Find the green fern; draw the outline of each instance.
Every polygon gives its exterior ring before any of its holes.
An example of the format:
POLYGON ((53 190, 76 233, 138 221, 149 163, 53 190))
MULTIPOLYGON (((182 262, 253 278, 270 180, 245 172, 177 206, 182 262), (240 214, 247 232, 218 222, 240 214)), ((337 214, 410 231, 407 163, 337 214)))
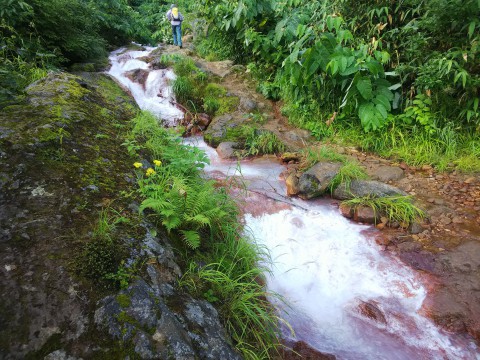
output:
POLYGON ((179 232, 183 235, 182 237, 185 242, 189 247, 193 249, 197 249, 200 246, 201 240, 199 233, 197 231, 189 230, 182 230, 179 232))

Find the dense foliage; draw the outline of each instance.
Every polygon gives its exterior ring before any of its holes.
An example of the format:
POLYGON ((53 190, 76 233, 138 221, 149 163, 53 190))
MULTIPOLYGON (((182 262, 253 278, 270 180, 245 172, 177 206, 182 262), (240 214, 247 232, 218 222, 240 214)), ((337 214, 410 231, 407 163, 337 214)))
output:
POLYGON ((443 166, 447 162, 467 156, 480 156, 478 137, 480 126, 479 86, 480 82, 480 3, 476 0, 436 0, 391 2, 386 0, 311 2, 292 0, 280 2, 269 0, 219 0, 198 4, 198 10, 207 20, 209 35, 199 43, 199 48, 208 56, 208 49, 235 49, 237 59, 249 62, 249 67, 260 80, 259 90, 274 100, 282 98, 286 100, 284 111, 295 124, 306 127, 320 138, 340 133, 351 138, 367 149, 374 150, 388 156, 400 145, 395 155, 411 162, 428 162, 443 166), (427 149, 419 149, 421 160, 410 159, 401 146, 416 147, 422 143, 427 143, 427 149), (362 129, 367 133, 360 135, 357 129, 362 129), (446 159, 442 165, 438 157, 446 159))
POLYGON ((10 100, 27 85, 45 75, 48 70, 77 63, 92 62, 98 68, 106 65, 107 50, 113 46, 125 45, 132 41, 149 44, 162 39, 154 38, 152 34, 160 27, 165 25, 164 16, 167 6, 152 0, 9 0, 0 0, 0 107, 10 100))

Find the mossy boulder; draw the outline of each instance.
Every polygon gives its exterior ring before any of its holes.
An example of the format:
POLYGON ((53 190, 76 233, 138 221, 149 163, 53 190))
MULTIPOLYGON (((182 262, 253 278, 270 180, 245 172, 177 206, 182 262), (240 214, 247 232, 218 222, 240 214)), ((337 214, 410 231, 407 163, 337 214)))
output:
POLYGON ((367 196, 376 197, 401 196, 407 196, 408 194, 401 190, 391 185, 386 184, 381 182, 369 180, 353 180, 348 186, 345 184, 341 184, 337 187, 333 193, 333 196, 335 199, 344 200, 367 196))
POLYGON ((305 199, 311 199, 320 196, 325 193, 332 180, 338 173, 342 167, 342 163, 336 162, 319 162, 313 166, 300 176, 298 183, 299 196, 305 199))
POLYGON ((211 146, 216 148, 220 143, 227 141, 238 141, 241 135, 240 131, 235 132, 235 129, 240 129, 240 126, 244 123, 245 119, 240 114, 235 113, 231 114, 227 114, 215 117, 212 120, 206 131, 204 133, 204 138, 207 143, 211 146), (238 136, 234 135, 238 132, 238 136))
POLYGON ((121 190, 130 188, 134 182, 131 166, 132 161, 121 145, 131 119, 137 111, 136 106, 117 84, 105 75, 91 73, 86 77, 62 73, 54 73, 29 86, 24 99, 0 111, 0 153, 3 165, 0 172, 0 251, 5 267, 0 282, 0 317, 3 325, 0 331, 0 356, 5 355, 15 358, 41 358, 73 341, 80 343, 88 328, 89 318, 87 310, 91 299, 96 297, 91 290, 75 273, 74 260, 89 239, 101 208, 113 200, 121 190))

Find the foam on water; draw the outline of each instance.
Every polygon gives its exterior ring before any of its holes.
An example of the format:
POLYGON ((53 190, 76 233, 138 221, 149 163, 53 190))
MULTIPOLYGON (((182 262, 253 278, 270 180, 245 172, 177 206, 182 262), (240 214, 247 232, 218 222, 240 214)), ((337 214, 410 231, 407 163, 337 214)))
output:
POLYGON ((151 51, 156 48, 148 48, 144 51, 130 51, 126 52, 123 48, 112 52, 109 58, 111 67, 108 73, 114 77, 124 86, 129 90, 141 109, 150 111, 159 118, 163 120, 165 125, 170 126, 176 125, 183 117, 183 113, 176 105, 172 89, 170 85, 171 81, 175 79, 175 75, 171 69, 150 70, 149 65, 145 62, 138 59, 149 55, 151 51), (148 70, 148 76, 145 82, 145 86, 131 81, 126 75, 127 71, 138 69, 148 70))
POLYGON ((363 226, 351 223, 339 215, 337 210, 323 205, 307 211, 297 208, 255 217, 249 214, 245 216, 246 223, 258 241, 269 249, 273 260, 272 273, 267 280, 268 288, 284 296, 290 307, 284 309, 284 315, 296 330, 296 339, 305 341, 321 351, 333 353, 343 359, 445 359, 475 359, 475 349, 463 349, 453 344, 448 337, 434 326, 431 321, 418 314, 427 293, 422 284, 412 271, 394 259, 379 251, 377 246, 362 235, 363 226), (386 323, 374 321, 359 314, 357 305, 362 302, 375 303, 385 317, 386 323))
MULTIPOLYGON (((280 294, 286 299, 288 306, 272 299, 295 330, 295 340, 303 340, 318 350, 335 354, 340 359, 358 360, 363 359, 406 360, 415 359, 475 359, 480 358, 474 344, 469 340, 447 334, 436 327, 433 322, 420 314, 426 291, 420 276, 393 257, 382 251, 373 239, 367 237, 362 233, 371 227, 355 224, 341 216, 337 208, 316 202, 292 199, 288 209, 271 214, 271 200, 260 198, 266 213, 258 215, 258 204, 246 201, 244 207, 246 225, 258 243, 266 246, 270 251, 273 262, 267 284, 269 289, 280 294), (363 303, 375 304, 384 317, 385 322, 371 319, 361 314, 358 306, 363 303), (254 208, 255 216, 249 213, 249 203, 254 208)), ((242 175, 250 190, 266 190, 277 193, 285 193, 284 183, 279 178, 285 167, 269 160, 233 162, 220 159, 215 150, 207 146, 200 137, 186 139, 185 143, 204 149, 210 160, 204 171, 218 178, 242 175)), ((286 329, 284 337, 291 337, 286 329)))

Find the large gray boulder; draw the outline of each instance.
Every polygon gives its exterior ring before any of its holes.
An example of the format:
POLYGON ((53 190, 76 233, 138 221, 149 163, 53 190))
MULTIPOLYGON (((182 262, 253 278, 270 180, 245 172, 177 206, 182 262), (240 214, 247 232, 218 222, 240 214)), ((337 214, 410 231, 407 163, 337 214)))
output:
POLYGON ((98 302, 94 318, 97 328, 105 331, 115 340, 119 340, 126 347, 130 347, 137 357, 143 359, 173 359, 194 360, 198 359, 215 360, 219 359, 234 360, 241 359, 240 355, 236 353, 214 307, 205 300, 198 300, 182 292, 175 285, 181 273, 167 239, 161 236, 154 236, 148 231, 144 239, 140 256, 145 256, 150 259, 145 272, 149 275, 138 279, 116 295, 107 296, 98 302))
POLYGON ((343 200, 352 199, 352 198, 369 196, 376 197, 399 196, 407 196, 408 194, 401 190, 395 187, 381 182, 368 180, 352 180, 348 187, 344 182, 338 186, 333 193, 333 197, 336 199, 343 200))
POLYGON ((338 162, 319 162, 312 167, 300 176, 298 184, 299 194, 300 198, 309 199, 320 196, 325 193, 333 178, 336 176, 343 165, 338 162))

